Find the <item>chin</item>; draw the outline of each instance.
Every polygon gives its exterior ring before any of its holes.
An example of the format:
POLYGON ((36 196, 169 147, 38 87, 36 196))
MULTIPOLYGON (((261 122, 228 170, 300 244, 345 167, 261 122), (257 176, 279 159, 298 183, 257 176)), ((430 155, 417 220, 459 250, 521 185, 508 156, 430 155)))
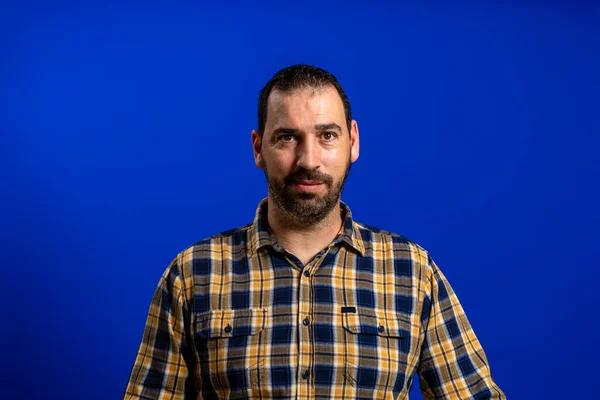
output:
POLYGON ((313 193, 298 193, 296 197, 299 200, 319 200, 320 195, 313 193))

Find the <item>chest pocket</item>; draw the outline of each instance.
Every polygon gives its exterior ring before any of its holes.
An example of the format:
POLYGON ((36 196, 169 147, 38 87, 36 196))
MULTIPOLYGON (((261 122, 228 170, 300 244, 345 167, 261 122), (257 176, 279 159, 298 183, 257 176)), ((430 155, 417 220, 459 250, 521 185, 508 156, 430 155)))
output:
POLYGON ((200 383, 204 393, 216 393, 231 398, 242 398, 252 395, 258 388, 260 365, 261 349, 259 345, 261 337, 267 318, 267 308, 261 309, 215 310, 195 315, 195 341, 200 367, 200 383))
POLYGON ((411 323, 407 316, 388 311, 382 311, 360 307, 356 307, 356 313, 342 313, 346 341, 345 350, 345 372, 347 381, 358 390, 357 395, 367 394, 370 390, 377 398, 385 398, 387 394, 401 390, 403 386, 412 344, 411 329, 411 323), (381 397, 376 393, 381 391, 381 397))
POLYGON ((268 309, 263 309, 220 310, 214 310, 196 315, 196 334, 200 337, 205 339, 224 338, 228 338, 240 336, 248 336, 255 335, 263 330, 268 309))

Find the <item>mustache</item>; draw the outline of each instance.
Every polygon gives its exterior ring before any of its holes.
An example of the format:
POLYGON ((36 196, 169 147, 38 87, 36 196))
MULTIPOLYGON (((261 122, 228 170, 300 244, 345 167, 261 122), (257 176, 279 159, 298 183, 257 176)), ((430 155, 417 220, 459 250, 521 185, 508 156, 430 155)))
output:
POLYGON ((308 170, 301 168, 287 176, 285 180, 286 184, 291 184, 296 181, 301 180, 305 180, 318 181, 327 184, 333 183, 333 178, 330 176, 322 173, 316 170, 308 170))

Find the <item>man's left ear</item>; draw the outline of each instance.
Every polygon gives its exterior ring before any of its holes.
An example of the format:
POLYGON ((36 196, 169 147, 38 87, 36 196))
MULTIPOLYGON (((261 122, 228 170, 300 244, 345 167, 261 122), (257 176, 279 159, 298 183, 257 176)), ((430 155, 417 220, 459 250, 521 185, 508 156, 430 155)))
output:
POLYGON ((354 162, 358 159, 360 146, 359 135, 358 125, 356 121, 352 119, 351 126, 350 136, 351 150, 351 162, 354 162))

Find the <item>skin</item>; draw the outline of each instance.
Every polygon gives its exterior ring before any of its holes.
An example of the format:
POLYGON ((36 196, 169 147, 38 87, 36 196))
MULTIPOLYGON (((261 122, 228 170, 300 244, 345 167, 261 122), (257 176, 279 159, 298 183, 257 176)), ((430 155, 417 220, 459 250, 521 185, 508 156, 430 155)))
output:
POLYGON ((353 120, 348 133, 343 104, 339 95, 332 85, 322 88, 301 88, 286 92, 273 90, 268 98, 267 117, 263 138, 256 129, 252 131, 252 142, 256 166, 265 172, 269 188, 268 199, 268 220, 269 226, 278 243, 306 264, 319 252, 331 243, 341 228, 342 220, 340 213, 340 193, 351 163, 355 162, 359 155, 359 135, 357 122, 353 120))

